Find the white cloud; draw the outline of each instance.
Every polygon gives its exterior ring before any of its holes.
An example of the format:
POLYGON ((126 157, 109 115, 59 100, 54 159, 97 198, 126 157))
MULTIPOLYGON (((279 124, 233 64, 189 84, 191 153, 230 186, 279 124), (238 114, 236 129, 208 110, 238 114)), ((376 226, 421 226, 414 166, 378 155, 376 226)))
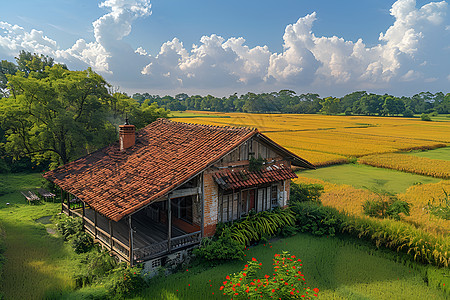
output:
POLYGON ((212 91, 227 88, 231 90, 261 88, 272 90, 279 88, 309 89, 352 90, 363 88, 385 88, 394 87, 399 83, 416 87, 416 82, 435 83, 447 79, 449 64, 448 55, 450 33, 447 15, 447 1, 431 2, 417 9, 415 0, 398 0, 392 6, 390 12, 394 19, 393 24, 379 35, 379 43, 369 48, 362 39, 349 41, 337 36, 316 36, 312 29, 318 15, 314 12, 298 19, 296 23, 286 26, 283 38, 283 49, 281 53, 271 53, 267 46, 249 47, 243 37, 225 39, 218 35, 203 36, 197 44, 187 49, 177 37, 163 44, 158 54, 151 57, 143 47, 134 49, 122 40, 130 34, 134 20, 151 15, 151 6, 148 0, 104 0, 99 6, 109 11, 92 23, 95 41, 89 43, 81 38, 69 49, 60 49, 56 42, 37 30, 26 31, 21 27, 0 21, 0 55, 15 56, 21 49, 53 56, 57 60, 68 64, 70 68, 84 68, 91 66, 113 82, 122 84, 129 89, 133 88, 186 89, 208 89, 212 91))

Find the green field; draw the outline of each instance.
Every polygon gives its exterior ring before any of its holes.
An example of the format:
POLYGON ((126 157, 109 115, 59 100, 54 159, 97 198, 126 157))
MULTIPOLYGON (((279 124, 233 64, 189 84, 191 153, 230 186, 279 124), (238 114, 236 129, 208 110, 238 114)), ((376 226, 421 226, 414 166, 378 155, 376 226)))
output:
POLYGON ((322 168, 315 170, 307 170, 298 172, 299 175, 307 177, 320 179, 329 182, 337 184, 348 184, 358 188, 367 188, 376 191, 385 191, 393 193, 403 193, 412 185, 420 182, 422 184, 439 182, 441 180, 435 178, 392 170, 379 168, 357 164, 344 164, 322 168))
POLYGON ((43 299, 48 291, 73 289, 73 281, 68 270, 72 264, 74 252, 61 238, 47 232, 48 225, 34 221, 43 216, 54 215, 60 211, 60 203, 48 203, 32 205, 28 205, 19 191, 32 189, 40 186, 41 178, 40 174, 14 174, 12 175, 0 175, 3 184, 15 190, 15 192, 0 196, 0 222, 6 233, 6 250, 5 255, 7 259, 3 269, 3 275, 0 281, 0 293, 3 293, 6 299, 43 299))
MULTIPOLYGON (((446 299, 444 293, 433 287, 429 287, 424 281, 423 276, 424 269, 418 272, 422 267, 416 265, 416 269, 410 268, 386 258, 382 251, 367 246, 358 240, 335 237, 331 238, 323 237, 316 237, 305 234, 299 234, 293 237, 280 240, 250 248, 246 253, 248 261, 254 256, 262 263, 261 276, 273 273, 272 264, 273 255, 282 251, 288 251, 302 260, 303 266, 302 272, 305 276, 307 284, 312 288, 319 288, 319 299, 446 299)), ((245 263, 245 262, 233 262, 209 268, 201 267, 193 267, 152 283, 152 287, 146 290, 141 299, 225 299, 225 297, 219 294, 219 288, 224 280, 226 275, 240 271, 245 263)))
POLYGON ((427 151, 419 151, 409 152, 408 154, 420 157, 430 158, 431 159, 446 160, 450 160, 450 145, 446 147, 427 151))

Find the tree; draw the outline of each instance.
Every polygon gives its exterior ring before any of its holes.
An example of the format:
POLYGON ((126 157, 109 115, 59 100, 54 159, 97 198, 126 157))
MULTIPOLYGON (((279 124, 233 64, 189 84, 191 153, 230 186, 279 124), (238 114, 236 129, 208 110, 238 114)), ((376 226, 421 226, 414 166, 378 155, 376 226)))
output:
POLYGON ((321 113, 328 114, 336 114, 340 112, 340 99, 338 98, 332 97, 328 97, 319 102, 322 106, 322 108, 320 110, 321 113))
POLYGON ((3 60, 0 63, 0 99, 3 97, 8 97, 7 82, 8 84, 7 76, 5 75, 15 75, 18 69, 17 66, 13 63, 3 60))
POLYGON ((12 96, 3 100, 0 104, 1 127, 5 129, 6 140, 5 149, 16 157, 22 157, 27 156, 36 161, 51 160, 54 166, 66 163, 116 139, 115 127, 107 121, 108 107, 104 100, 110 98, 107 89, 108 85, 104 79, 90 69, 83 71, 73 71, 65 70, 60 64, 47 68, 35 78, 35 72, 31 71, 27 78, 21 70, 15 75, 8 75, 9 87, 13 91, 12 96))

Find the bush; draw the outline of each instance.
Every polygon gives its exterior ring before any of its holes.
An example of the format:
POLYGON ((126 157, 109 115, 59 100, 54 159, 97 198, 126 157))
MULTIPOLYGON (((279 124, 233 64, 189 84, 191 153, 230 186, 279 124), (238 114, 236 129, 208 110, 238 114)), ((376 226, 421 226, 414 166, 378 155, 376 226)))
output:
POLYGON ((60 214, 62 215, 57 216, 55 222, 56 220, 56 226, 58 231, 61 233, 65 240, 69 240, 70 236, 78 233, 83 231, 83 226, 82 219, 77 217, 69 217, 64 214, 60 214))
POLYGON ((288 237, 296 235, 297 233, 298 232, 296 227, 295 226, 287 225, 280 230, 280 235, 283 237, 288 237))
POLYGON ((422 113, 421 118, 422 121, 432 121, 429 115, 424 113, 422 113))
POLYGON ((298 202, 290 206, 296 215, 296 224, 299 231, 304 232, 308 232, 314 235, 320 236, 325 235, 333 236, 340 231, 340 226, 342 217, 338 211, 334 208, 320 205, 312 202, 298 202))
POLYGON ((88 253, 82 257, 80 262, 83 267, 81 269, 83 273, 76 275, 75 277, 76 287, 83 287, 96 281, 102 278, 107 276, 113 269, 117 268, 117 264, 114 258, 110 256, 108 252, 98 250, 100 251, 93 251, 88 253))
POLYGON ((231 228, 224 228, 221 233, 218 237, 214 239, 208 238, 203 239, 201 243, 201 247, 194 250, 194 254, 207 260, 212 261, 216 260, 223 261, 237 259, 243 260, 242 259, 244 255, 244 248, 246 247, 239 242, 231 238, 231 228))
POLYGON ((113 270, 106 283, 107 289, 110 296, 113 299, 130 297, 135 295, 142 291, 147 285, 145 280, 141 273, 142 269, 138 267, 128 267, 122 266, 114 270, 113 270))
POLYGON ((231 238, 239 242, 243 245, 250 245, 261 240, 262 237, 270 237, 274 235, 286 225, 294 225, 295 221, 295 214, 289 209, 283 209, 277 208, 271 211, 264 211, 253 215, 249 215, 244 219, 235 223, 230 226, 231 232, 231 238))
POLYGON ((77 254, 88 252, 93 246, 93 241, 92 237, 88 234, 84 232, 78 232, 78 233, 71 235, 70 236, 69 241, 71 245, 77 254))
POLYGON ((426 207, 426 208, 430 214, 435 216, 436 217, 446 220, 450 220, 450 199, 449 194, 444 188, 443 191, 444 195, 441 198, 437 199, 433 199, 433 201, 429 201, 426 207))
POLYGON ((275 254, 273 261, 274 268, 273 275, 257 276, 258 270, 261 269, 262 263, 258 263, 257 259, 254 258, 245 265, 242 271, 236 274, 227 275, 220 289, 224 294, 235 299, 268 299, 272 298, 277 299, 311 299, 311 297, 317 297, 319 290, 316 288, 312 289, 307 287, 305 278, 301 271, 302 265, 301 260, 292 255, 287 252, 280 254, 275 254))
POLYGON ((380 197, 380 199, 376 200, 367 200, 363 205, 363 210, 364 214, 369 216, 379 218, 384 218, 388 217, 396 220, 400 220, 400 213, 409 216, 410 214, 410 205, 408 202, 400 200, 395 196, 390 196, 387 200, 380 197))
POLYGON ((304 184, 302 183, 298 184, 292 181, 291 180, 290 191, 290 203, 309 201, 320 203, 320 197, 323 191, 324 191, 324 187, 322 185, 318 184, 304 184))

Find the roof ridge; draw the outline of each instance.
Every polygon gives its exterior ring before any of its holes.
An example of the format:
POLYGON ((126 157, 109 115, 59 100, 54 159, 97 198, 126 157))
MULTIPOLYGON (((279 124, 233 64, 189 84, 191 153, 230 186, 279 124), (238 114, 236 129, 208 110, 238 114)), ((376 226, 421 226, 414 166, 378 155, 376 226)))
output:
POLYGON ((188 126, 200 127, 209 128, 226 129, 237 130, 245 130, 250 132, 253 131, 257 131, 257 128, 253 127, 241 126, 223 125, 203 124, 192 123, 180 122, 169 119, 160 118, 156 120, 161 122, 163 123, 170 124, 168 123, 177 124, 188 126))

